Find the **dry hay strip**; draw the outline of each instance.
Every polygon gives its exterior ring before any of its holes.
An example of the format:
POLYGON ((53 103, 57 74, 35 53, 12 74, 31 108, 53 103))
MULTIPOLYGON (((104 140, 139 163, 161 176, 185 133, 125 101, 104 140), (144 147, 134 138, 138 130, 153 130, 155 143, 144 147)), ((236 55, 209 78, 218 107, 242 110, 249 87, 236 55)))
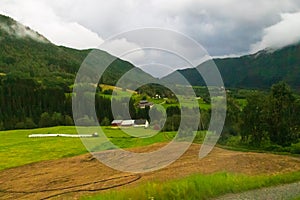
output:
POLYGON ((0 189, 0 193, 17 194, 34 194, 38 193, 51 192, 67 190, 68 191, 60 192, 40 199, 44 200, 56 197, 62 195, 70 193, 85 192, 92 192, 106 190, 115 188, 127 185, 132 183, 138 180, 142 177, 140 174, 135 174, 133 175, 127 175, 115 177, 107 179, 97 180, 99 181, 94 181, 82 184, 74 185, 74 186, 55 188, 42 190, 22 191, 4 190, 0 189), (112 184, 108 184, 108 186, 100 187, 96 187, 92 189, 90 188, 82 189, 84 188, 81 187, 93 185, 101 183, 105 183, 111 181, 116 181, 120 181, 112 184), (122 179, 126 179, 124 180, 122 182, 122 179), (78 187, 82 188, 76 189, 78 187), (125 180, 128 179, 129 177, 129 180, 125 180))

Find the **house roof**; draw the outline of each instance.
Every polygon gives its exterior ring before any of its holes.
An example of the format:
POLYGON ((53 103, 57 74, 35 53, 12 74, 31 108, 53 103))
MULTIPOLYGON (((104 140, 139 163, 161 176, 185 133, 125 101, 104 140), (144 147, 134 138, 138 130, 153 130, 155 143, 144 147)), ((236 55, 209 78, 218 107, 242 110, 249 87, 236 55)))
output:
POLYGON ((111 123, 112 125, 115 124, 123 126, 139 125, 145 125, 148 121, 145 119, 138 119, 134 120, 113 120, 111 123))
POLYGON ((138 103, 143 104, 147 104, 149 102, 146 100, 142 100, 138 103))
POLYGON ((113 124, 121 124, 123 120, 114 120, 110 123, 113 124))
POLYGON ((130 126, 134 124, 134 120, 123 120, 121 124, 121 126, 130 126))
POLYGON ((150 107, 154 105, 152 102, 148 102, 146 103, 139 103, 138 107, 139 106, 141 108, 146 108, 144 107, 149 106, 150 107))

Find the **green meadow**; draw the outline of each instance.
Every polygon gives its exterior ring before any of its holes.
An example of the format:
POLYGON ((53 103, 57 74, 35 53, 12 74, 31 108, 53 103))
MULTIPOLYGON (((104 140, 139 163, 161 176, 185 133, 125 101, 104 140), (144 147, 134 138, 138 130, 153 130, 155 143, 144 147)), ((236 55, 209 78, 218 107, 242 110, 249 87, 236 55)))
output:
MULTIPOLYGON (((28 135, 33 134, 77 134, 75 127, 71 126, 58 126, 60 127, 43 128, 28 130, 22 130, 0 131, 0 161, 0 170, 46 160, 51 160, 74 156, 86 153, 88 152, 85 147, 80 138, 51 137, 43 138, 29 138, 28 135)), ((159 142, 166 142, 173 138, 176 132, 157 133, 153 130, 149 129, 144 129, 141 132, 139 128, 132 128, 127 131, 133 134, 143 133, 144 138, 137 138, 127 134, 119 129, 113 129, 109 127, 104 127, 103 131, 110 141, 121 148, 126 148, 149 145, 159 142)), ((89 128, 92 134, 98 129, 96 128, 89 128)), ((95 138, 89 138, 86 140, 95 140, 95 138)), ((85 129, 84 127, 78 128, 81 129, 85 129)))
MULTIPOLYGON (((101 195, 85 196, 81 198, 87 200, 100 199, 183 199, 188 196, 191 199, 206 199, 215 197, 229 193, 237 193, 248 190, 259 188, 300 181, 300 172, 268 176, 249 176, 241 174, 233 174, 225 172, 220 172, 208 175, 197 174, 181 179, 164 182, 157 182, 143 183, 137 186, 125 189, 118 190, 113 190, 101 193, 101 195)), ((31 134, 77 134, 76 128, 71 126, 69 127, 60 126, 58 127, 44 128, 28 130, 23 130, 1 131, 0 134, 1 141, 0 146, 0 170, 2 170, 27 164, 47 160, 52 160, 79 155, 88 153, 80 138, 49 137, 47 138, 27 138, 31 134)), ((143 129, 129 128, 124 131, 104 126, 103 130, 110 141, 122 148, 128 148, 148 145, 160 142, 165 142, 169 141, 175 136, 176 132, 157 133, 151 129, 143 129), (142 133, 145 138, 138 138, 128 134, 126 132, 136 135, 142 133)), ((194 141, 200 144, 205 136, 205 132, 198 132, 194 141)), ((96 131, 98 127, 91 127, 88 131, 96 131)), ((79 129, 85 130, 85 127, 79 127, 79 129)), ((90 138, 87 140, 92 140, 96 138, 90 138)))

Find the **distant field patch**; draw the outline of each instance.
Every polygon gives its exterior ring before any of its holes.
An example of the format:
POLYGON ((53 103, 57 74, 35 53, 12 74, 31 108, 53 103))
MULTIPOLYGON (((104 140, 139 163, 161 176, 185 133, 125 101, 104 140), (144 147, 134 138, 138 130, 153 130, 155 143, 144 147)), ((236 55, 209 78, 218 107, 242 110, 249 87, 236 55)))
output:
POLYGON ((130 90, 125 88, 125 89, 118 87, 104 84, 100 84, 100 86, 102 89, 103 90, 111 90, 122 91, 126 92, 125 91, 136 94, 137 92, 133 90, 130 90))

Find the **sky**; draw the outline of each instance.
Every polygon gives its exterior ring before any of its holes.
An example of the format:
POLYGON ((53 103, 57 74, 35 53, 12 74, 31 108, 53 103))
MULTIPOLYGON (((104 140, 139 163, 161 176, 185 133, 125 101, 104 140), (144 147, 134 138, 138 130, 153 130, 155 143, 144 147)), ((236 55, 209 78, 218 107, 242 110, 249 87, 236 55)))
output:
MULTIPOLYGON (((56 44, 79 49, 94 48, 109 38, 120 33, 135 29, 147 27, 155 27, 173 30, 181 33, 201 44, 209 56, 216 57, 222 57, 235 56, 253 53, 266 48, 280 48, 300 41, 300 0, 294 0, 149 0, 145 1, 139 0, 50 0, 0 0, 0 13, 11 17, 37 31, 56 44)), ((139 44, 118 38, 118 47, 125 46, 139 46, 139 44)))

